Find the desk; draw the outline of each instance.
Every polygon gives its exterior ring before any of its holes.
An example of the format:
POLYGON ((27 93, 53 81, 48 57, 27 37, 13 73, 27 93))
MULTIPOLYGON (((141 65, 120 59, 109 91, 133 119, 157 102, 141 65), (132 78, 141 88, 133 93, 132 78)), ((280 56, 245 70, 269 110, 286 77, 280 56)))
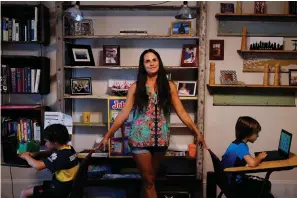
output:
POLYGON ((269 178, 272 172, 277 171, 290 170, 296 167, 297 167, 297 155, 293 153, 290 153, 289 159, 283 160, 271 161, 263 162, 256 167, 252 168, 247 166, 243 167, 238 167, 228 168, 224 169, 225 172, 232 173, 250 173, 267 172, 265 178, 263 185, 262 190, 259 196, 260 198, 266 182, 270 179, 269 178))

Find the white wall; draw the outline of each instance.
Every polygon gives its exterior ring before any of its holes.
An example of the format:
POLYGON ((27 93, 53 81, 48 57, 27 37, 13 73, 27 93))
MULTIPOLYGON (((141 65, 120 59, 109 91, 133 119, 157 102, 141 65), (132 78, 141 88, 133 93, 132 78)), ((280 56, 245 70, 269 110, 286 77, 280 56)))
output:
MULTIPOLYGON (((250 152, 266 150, 273 150, 277 149, 281 128, 285 129, 293 133, 293 140, 291 148, 292 152, 297 153, 297 124, 296 126, 297 111, 297 107, 261 107, 217 106, 213 106, 213 97, 206 91, 205 122, 205 135, 206 141, 211 149, 220 157, 221 157, 228 146, 235 138, 235 124, 239 116, 247 115, 253 117, 258 120, 262 127, 259 137, 254 144, 248 144, 250 148, 250 152)), ((214 61, 216 65, 216 83, 219 83, 219 75, 220 70, 227 69, 235 70, 240 81, 253 84, 262 84, 263 73, 242 73, 243 63, 242 58, 238 55, 237 51, 241 46, 241 37, 227 37, 217 36, 217 21, 215 17, 215 13, 220 13, 220 2, 208 2, 207 27, 207 39, 223 39, 225 44, 225 56, 223 61, 214 61)), ((272 186, 272 190, 276 197, 284 197, 289 198, 297 197, 297 169, 289 171, 275 172, 271 175, 272 186)), ((283 2, 267 2, 267 13, 283 13, 283 2)), ((213 170, 211 161, 208 152, 204 152, 204 177, 206 177, 206 173, 213 170)), ((253 13, 253 2, 244 2, 242 6, 243 8, 243 13, 253 13)), ((285 38, 285 49, 293 49, 290 41, 293 38, 285 38)), ((208 83, 209 64, 213 60, 209 60, 209 46, 207 46, 207 81, 208 83)), ((288 83, 288 73, 281 75, 282 82, 288 83)), ((265 174, 259 174, 261 177, 265 174)))

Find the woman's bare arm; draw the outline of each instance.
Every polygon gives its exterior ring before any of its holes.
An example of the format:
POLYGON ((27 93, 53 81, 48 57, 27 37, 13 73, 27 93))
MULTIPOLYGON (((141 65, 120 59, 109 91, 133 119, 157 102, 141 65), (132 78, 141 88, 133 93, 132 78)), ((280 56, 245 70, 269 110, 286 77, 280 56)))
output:
POLYGON ((123 108, 115 119, 115 120, 109 131, 107 133, 105 137, 105 138, 109 139, 122 125, 126 119, 127 119, 134 104, 134 100, 136 88, 136 83, 133 83, 129 89, 128 92, 125 104, 123 108))
POLYGON ((170 86, 171 98, 173 106, 178 116, 185 125, 194 132, 199 136, 197 137, 201 136, 201 134, 197 128, 187 112, 184 108, 182 103, 178 95, 176 84, 171 81, 169 81, 170 86))

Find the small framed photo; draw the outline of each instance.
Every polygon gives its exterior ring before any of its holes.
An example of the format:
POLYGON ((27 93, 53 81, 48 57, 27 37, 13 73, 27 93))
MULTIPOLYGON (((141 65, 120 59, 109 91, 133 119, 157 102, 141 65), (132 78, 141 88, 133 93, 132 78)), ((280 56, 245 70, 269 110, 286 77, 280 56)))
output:
POLYGON ((227 85, 234 84, 238 84, 237 78, 236 71, 232 70, 222 70, 220 71, 221 75, 221 83, 227 85))
POLYGON ((92 35, 90 36, 94 35, 93 22, 93 21, 89 19, 85 19, 81 21, 81 35, 87 35, 89 36, 92 35))
POLYGON ((170 36, 191 36, 191 21, 174 21, 176 22, 171 22, 171 27, 170 36))
POLYGON ((289 85, 292 86, 297 86, 297 69, 289 69, 289 85))
POLYGON ((89 77, 81 77, 79 78, 72 78, 71 81, 71 94, 74 95, 92 95, 92 91, 91 78, 89 77))
POLYGON ((234 13, 234 4, 232 3, 220 3, 220 7, 221 13, 226 13, 230 14, 234 13))
POLYGON ((68 44, 67 47, 68 56, 69 60, 69 64, 72 66, 95 66, 94 58, 93 57, 92 50, 90 45, 84 45, 68 44))
POLYGON ((168 80, 171 80, 171 73, 167 73, 166 76, 168 80))
POLYGON ((103 48, 103 65, 109 65, 120 66, 120 46, 118 45, 104 45, 103 48))
POLYGON ((196 94, 196 81, 179 81, 177 82, 178 94, 180 96, 195 96, 196 94))
POLYGON ((266 12, 266 2, 264 1, 255 1, 254 4, 254 13, 257 14, 265 14, 266 12))
POLYGON ((212 60, 224 60, 224 40, 210 40, 209 49, 209 59, 212 60))
POLYGON ((199 59, 199 45, 191 44, 187 44, 183 45, 183 47, 181 61, 181 66, 191 66, 198 67, 199 59))

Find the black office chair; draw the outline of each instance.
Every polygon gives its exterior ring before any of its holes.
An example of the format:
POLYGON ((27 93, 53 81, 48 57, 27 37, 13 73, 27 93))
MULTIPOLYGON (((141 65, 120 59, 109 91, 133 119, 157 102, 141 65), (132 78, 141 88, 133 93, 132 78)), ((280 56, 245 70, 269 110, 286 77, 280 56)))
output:
POLYGON ((87 178, 87 170, 88 162, 92 155, 92 154, 96 151, 92 149, 88 154, 82 161, 80 164, 80 166, 76 174, 76 176, 73 184, 71 193, 69 194, 68 198, 83 198, 84 196, 84 184, 87 178))
POLYGON ((236 195, 231 188, 231 185, 228 184, 228 179, 226 173, 225 173, 220 160, 210 149, 206 149, 209 151, 212 161, 214 169, 216 179, 216 183, 219 187, 221 190, 221 191, 217 198, 221 198, 223 194, 228 198, 236 198, 236 195))

